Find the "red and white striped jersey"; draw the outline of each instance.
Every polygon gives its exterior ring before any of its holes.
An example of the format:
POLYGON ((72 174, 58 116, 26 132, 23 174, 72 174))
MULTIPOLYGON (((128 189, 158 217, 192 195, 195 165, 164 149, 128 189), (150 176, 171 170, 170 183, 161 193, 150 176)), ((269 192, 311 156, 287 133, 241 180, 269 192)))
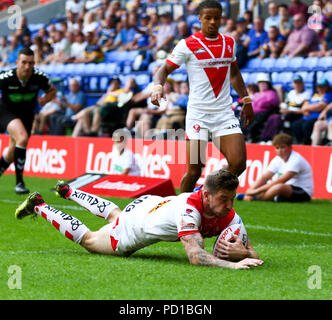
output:
POLYGON ((231 64, 236 63, 236 44, 234 38, 219 33, 217 39, 209 39, 204 37, 200 31, 199 31, 189 37, 180 41, 176 46, 166 62, 178 68, 185 63, 188 74, 190 91, 189 96, 189 100, 187 108, 195 109, 199 111, 208 113, 219 112, 226 108, 231 108, 232 100, 230 93, 230 70, 231 64))

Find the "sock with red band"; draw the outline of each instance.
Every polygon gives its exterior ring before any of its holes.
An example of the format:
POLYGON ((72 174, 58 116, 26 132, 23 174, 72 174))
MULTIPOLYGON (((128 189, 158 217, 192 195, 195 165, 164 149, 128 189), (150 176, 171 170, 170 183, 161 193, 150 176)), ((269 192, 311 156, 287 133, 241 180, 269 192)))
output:
POLYGON ((58 230, 69 239, 79 244, 81 243, 83 237, 89 230, 82 222, 74 217, 44 203, 34 207, 34 212, 38 214, 44 218, 52 224, 58 230))

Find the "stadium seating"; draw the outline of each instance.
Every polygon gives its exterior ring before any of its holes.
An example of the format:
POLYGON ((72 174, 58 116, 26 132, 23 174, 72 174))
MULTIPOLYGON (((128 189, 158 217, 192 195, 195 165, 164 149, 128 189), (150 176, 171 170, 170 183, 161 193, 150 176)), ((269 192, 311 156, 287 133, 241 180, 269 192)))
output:
POLYGON ((275 65, 277 59, 273 58, 266 58, 262 60, 258 71, 267 72, 271 72, 271 71, 275 65))

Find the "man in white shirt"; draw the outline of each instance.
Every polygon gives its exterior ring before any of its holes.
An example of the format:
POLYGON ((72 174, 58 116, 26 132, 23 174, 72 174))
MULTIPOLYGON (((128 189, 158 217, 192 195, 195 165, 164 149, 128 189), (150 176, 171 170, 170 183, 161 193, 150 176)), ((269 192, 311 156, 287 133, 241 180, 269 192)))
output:
POLYGON ((159 106, 164 96, 164 85, 168 75, 184 63, 187 69, 190 89, 186 118, 186 135, 187 171, 181 182, 181 192, 189 192, 193 190, 205 164, 205 151, 210 133, 214 143, 227 160, 229 170, 238 176, 246 169, 246 147, 239 121, 232 110, 232 98, 230 94, 230 84, 244 101, 240 117, 244 120, 245 127, 253 120, 253 112, 250 98, 248 94, 236 60, 236 42, 232 37, 218 33, 221 23, 222 9, 218 1, 212 0, 205 0, 199 4, 199 17, 201 24, 201 30, 178 43, 170 56, 154 77, 154 86, 151 98, 152 103, 159 106))
POLYGON ((29 215, 39 215, 44 218, 66 237, 80 245, 90 252, 109 255, 128 256, 140 249, 155 243, 162 241, 174 242, 180 240, 191 264, 236 269, 246 269, 264 264, 248 240, 246 247, 240 238, 234 235, 235 240, 234 244, 221 239, 218 243, 218 258, 204 249, 204 238, 219 235, 222 230, 233 224, 242 224, 241 218, 237 215, 232 207, 239 181, 235 175, 226 170, 220 170, 208 176, 203 187, 196 192, 179 194, 179 196, 162 197, 149 195, 144 195, 130 203, 121 211, 117 205, 112 202, 94 195, 76 189, 60 180, 56 186, 56 190, 63 198, 74 201, 95 215, 108 221, 108 223, 96 232, 90 231, 86 225, 76 218, 45 203, 41 195, 36 192, 31 194, 18 208, 15 213, 17 220, 29 215))
POLYGON ((245 194, 238 194, 236 198, 239 200, 256 200, 282 202, 301 202, 310 201, 313 194, 313 189, 314 187, 312 169, 307 160, 298 153, 292 150, 292 137, 287 134, 283 133, 275 136, 272 143, 276 150, 277 155, 271 162, 268 167, 266 172, 249 188, 247 190, 245 194), (277 174, 277 178, 271 181, 269 180, 277 174))
POLYGON ((111 161, 111 169, 110 173, 112 174, 125 175, 140 176, 140 169, 135 159, 134 153, 126 147, 128 135, 131 133, 127 130, 121 129, 117 129, 113 134, 113 147, 111 161))

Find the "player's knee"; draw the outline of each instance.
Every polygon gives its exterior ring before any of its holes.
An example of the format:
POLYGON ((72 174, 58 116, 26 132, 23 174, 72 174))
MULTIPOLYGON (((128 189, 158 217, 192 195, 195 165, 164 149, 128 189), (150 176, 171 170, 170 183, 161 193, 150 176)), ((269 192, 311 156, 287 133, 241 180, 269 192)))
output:
POLYGON ((229 170, 234 173, 234 174, 238 176, 245 171, 246 167, 246 161, 241 159, 237 159, 237 160, 229 164, 229 170))
POLYGON ((88 251, 92 253, 98 252, 96 250, 96 248, 97 238, 95 234, 95 232, 89 231, 83 236, 81 243, 80 243, 82 247, 83 247, 88 251))

